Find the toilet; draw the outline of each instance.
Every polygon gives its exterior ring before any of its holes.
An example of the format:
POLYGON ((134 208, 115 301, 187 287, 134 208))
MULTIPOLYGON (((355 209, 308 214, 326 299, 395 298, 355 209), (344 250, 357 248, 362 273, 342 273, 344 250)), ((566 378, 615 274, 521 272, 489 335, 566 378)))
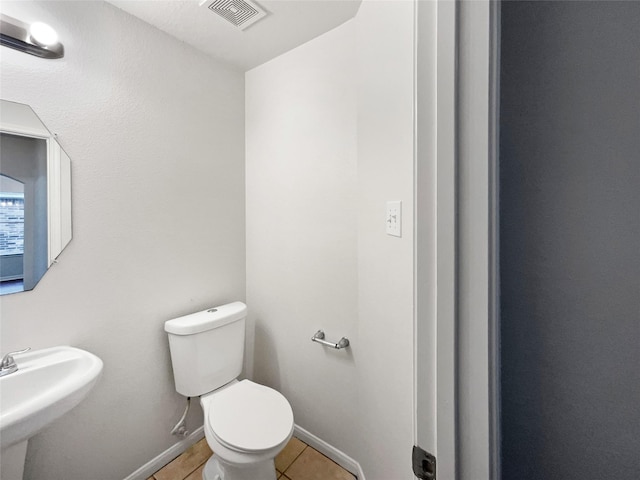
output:
POLYGON ((286 445, 293 433, 294 419, 290 404, 282 394, 268 387, 246 380, 237 380, 242 369, 244 354, 246 306, 243 302, 235 302, 174 319, 165 322, 165 330, 168 334, 176 389, 181 394, 188 397, 199 396, 204 415, 204 431, 207 442, 214 453, 205 466, 203 473, 203 480, 276 480, 274 458, 286 445))

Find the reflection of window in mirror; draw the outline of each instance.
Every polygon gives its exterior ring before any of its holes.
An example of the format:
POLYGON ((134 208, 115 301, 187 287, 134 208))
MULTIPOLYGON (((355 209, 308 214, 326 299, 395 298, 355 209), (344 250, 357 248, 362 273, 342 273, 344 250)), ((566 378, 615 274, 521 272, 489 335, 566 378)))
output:
POLYGON ((0 174, 0 294, 24 291, 23 280, 24 228, 24 184, 5 175, 0 174))
POLYGON ((48 230, 47 169, 47 143, 45 139, 4 133, 0 133, 0 171, 2 198, 0 202, 0 218, 2 222, 0 236, 0 293, 7 293, 32 289, 48 268, 48 230), (22 191, 15 192, 18 188, 22 191))

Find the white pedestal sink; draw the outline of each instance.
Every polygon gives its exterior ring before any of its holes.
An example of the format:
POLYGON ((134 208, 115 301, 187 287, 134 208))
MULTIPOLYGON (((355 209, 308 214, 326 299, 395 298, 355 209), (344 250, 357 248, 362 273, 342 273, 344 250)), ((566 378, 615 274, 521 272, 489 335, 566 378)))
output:
POLYGON ((18 367, 17 371, 0 378, 0 455, 2 459, 0 470, 0 480, 20 480, 22 476, 28 439, 73 408, 87 395, 98 379, 104 364, 97 356, 75 347, 60 346, 21 354, 14 357, 18 367))

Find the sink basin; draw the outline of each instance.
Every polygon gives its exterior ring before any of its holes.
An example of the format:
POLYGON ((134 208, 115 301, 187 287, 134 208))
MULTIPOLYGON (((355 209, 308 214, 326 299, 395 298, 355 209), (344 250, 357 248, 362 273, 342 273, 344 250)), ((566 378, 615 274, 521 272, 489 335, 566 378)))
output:
POLYGON ((26 440, 69 411, 83 399, 95 384, 103 368, 103 361, 93 354, 67 345, 33 351, 15 356, 18 371, 0 378, 0 446, 2 450, 26 440))

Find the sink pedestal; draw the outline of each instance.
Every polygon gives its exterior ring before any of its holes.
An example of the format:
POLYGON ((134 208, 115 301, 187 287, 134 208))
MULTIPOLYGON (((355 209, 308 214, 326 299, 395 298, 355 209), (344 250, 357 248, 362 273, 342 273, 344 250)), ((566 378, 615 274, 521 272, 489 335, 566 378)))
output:
POLYGON ((0 480, 22 480, 23 476, 28 440, 27 440, 11 446, 5 449, 0 452, 1 461, 0 466, 0 480))

